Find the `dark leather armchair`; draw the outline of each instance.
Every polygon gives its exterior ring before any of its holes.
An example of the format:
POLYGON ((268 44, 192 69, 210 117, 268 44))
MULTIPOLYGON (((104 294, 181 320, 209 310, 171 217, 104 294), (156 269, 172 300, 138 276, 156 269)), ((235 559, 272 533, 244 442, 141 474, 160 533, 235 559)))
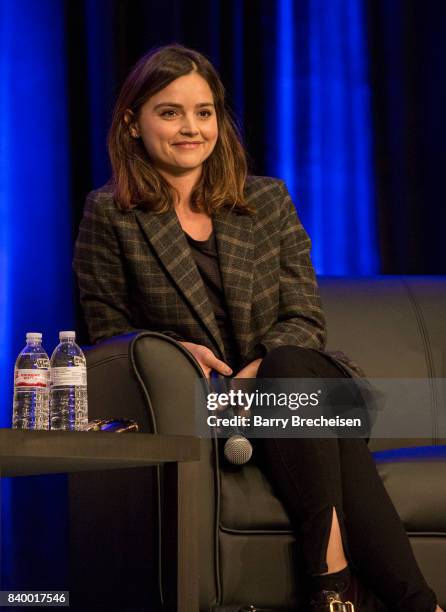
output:
MULTIPOLYGON (((299 548, 282 504, 273 493, 269 483, 254 461, 242 468, 231 468, 219 462, 215 440, 203 439, 200 471, 200 610, 205 612, 221 605, 250 604, 277 609, 294 608, 301 598, 302 584, 299 548)), ((343 351, 363 367, 369 377, 446 377, 446 277, 378 277, 374 278, 321 278, 320 288, 329 331, 329 349, 343 351)), ((134 418, 141 424, 143 431, 194 435, 194 387, 199 371, 196 364, 182 346, 164 335, 144 333, 113 338, 90 349, 87 353, 90 418, 112 416, 134 418)), ((136 609, 156 610, 161 604, 158 598, 159 567, 156 536, 160 471, 152 467, 134 475, 122 474, 120 480, 104 474, 75 476, 71 482, 74 557, 85 554, 85 542, 97 540, 90 561, 103 568, 107 561, 99 554, 111 543, 106 536, 98 539, 98 522, 115 513, 110 527, 115 533, 107 570, 121 593, 127 588, 140 591, 136 609), (120 552, 123 538, 129 547, 143 546, 146 557, 120 552), (88 500, 101 497, 101 487, 106 497, 112 495, 111 510, 98 501, 94 512, 88 500), (125 565, 133 581, 118 585, 125 565), (113 564, 122 569, 114 573, 113 564)), ((446 605, 446 445, 446 440, 435 436, 431 439, 369 440, 383 481, 402 519, 425 577, 437 594, 441 605, 446 605)), ((446 407, 438 404, 434 386, 430 400, 443 415, 446 407)), ((84 589, 84 600, 92 599, 84 589)), ((78 572, 79 583, 85 583, 78 572)))

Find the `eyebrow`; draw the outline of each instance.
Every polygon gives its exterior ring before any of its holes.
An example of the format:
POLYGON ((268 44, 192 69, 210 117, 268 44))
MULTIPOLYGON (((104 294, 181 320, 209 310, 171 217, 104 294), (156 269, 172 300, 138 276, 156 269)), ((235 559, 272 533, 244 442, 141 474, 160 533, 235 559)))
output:
MULTIPOLYGON (((163 102, 158 104, 154 107, 154 111, 160 107, 166 106, 183 109, 183 105, 177 103, 169 102, 163 102)), ((214 107, 214 104, 210 102, 202 102, 195 105, 195 108, 198 108, 210 106, 214 107)))

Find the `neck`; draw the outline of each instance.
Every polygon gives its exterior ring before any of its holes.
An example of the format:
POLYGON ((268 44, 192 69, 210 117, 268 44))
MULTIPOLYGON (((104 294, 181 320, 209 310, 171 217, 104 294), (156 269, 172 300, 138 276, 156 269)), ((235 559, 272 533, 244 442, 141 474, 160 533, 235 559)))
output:
POLYGON ((191 194, 201 175, 201 166, 183 174, 173 175, 159 169, 160 172, 167 181, 178 193, 175 204, 175 208, 178 209, 190 208, 190 200, 191 194))

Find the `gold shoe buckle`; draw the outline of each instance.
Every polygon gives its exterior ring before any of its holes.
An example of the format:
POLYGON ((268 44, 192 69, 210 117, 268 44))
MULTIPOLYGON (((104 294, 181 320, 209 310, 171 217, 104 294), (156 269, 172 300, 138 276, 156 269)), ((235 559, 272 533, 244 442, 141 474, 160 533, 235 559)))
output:
POLYGON ((349 601, 345 602, 342 602, 333 598, 330 598, 329 607, 329 611, 332 612, 355 612, 355 608, 353 604, 349 601))

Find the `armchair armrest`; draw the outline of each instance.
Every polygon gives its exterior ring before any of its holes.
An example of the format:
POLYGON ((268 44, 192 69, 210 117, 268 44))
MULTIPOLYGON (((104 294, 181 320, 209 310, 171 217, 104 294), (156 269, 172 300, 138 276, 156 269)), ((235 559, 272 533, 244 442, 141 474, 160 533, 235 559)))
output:
POLYGON ((147 432, 186 435, 195 435, 195 385, 197 378, 202 377, 203 373, 197 361, 179 342, 165 335, 155 332, 138 332, 114 337, 93 346, 85 348, 88 372, 89 419, 104 418, 128 418, 136 420, 140 425, 140 431, 147 432))

